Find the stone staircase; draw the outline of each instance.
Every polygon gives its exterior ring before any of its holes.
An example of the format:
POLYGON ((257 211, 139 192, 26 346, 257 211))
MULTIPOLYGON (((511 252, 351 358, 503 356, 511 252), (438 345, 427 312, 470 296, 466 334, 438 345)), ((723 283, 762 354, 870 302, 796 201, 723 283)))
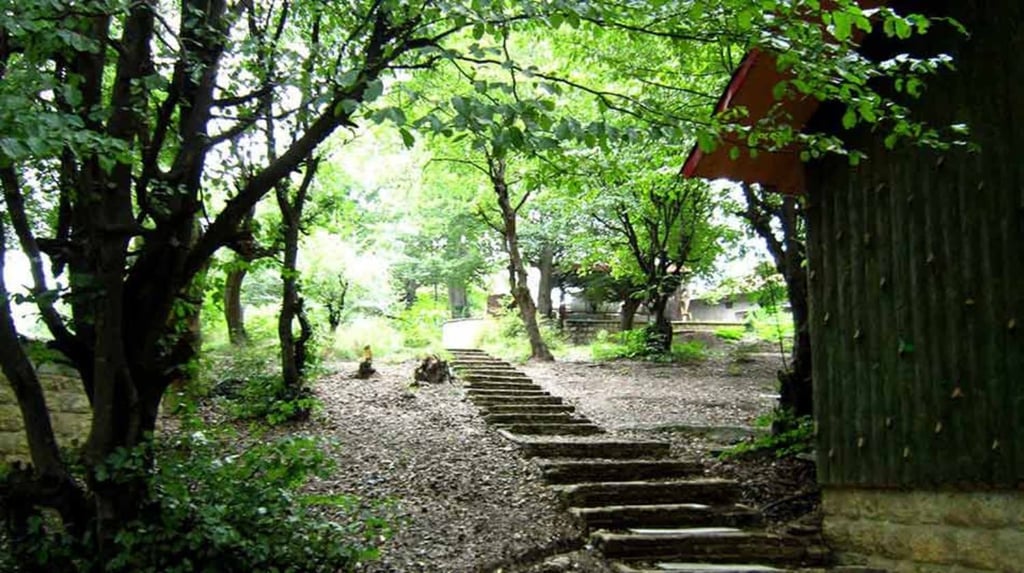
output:
POLYGON ((586 528, 593 545, 600 550, 617 573, 760 573, 792 571, 824 564, 829 555, 818 539, 764 532, 760 513, 738 503, 740 488, 735 481, 705 478, 700 463, 671 458, 668 442, 621 439, 607 436, 604 430, 503 361, 475 349, 450 349, 457 378, 464 382, 468 399, 480 408, 485 420, 518 445, 524 455, 535 459, 546 480, 586 528))

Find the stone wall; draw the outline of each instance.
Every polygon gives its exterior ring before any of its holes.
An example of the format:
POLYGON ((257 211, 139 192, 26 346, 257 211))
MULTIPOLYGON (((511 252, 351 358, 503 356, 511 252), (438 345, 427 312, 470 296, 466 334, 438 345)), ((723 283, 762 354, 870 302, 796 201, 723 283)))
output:
MULTIPOLYGON (((81 382, 73 370, 52 364, 44 364, 39 367, 39 376, 51 414, 51 419, 58 442, 62 446, 70 446, 76 442, 81 443, 87 438, 91 417, 91 411, 89 402, 82 388, 81 382)), ((0 373, 0 462, 26 461, 30 458, 21 414, 12 389, 5 377, 0 373)))
POLYGON ((860 489, 827 488, 823 493, 824 531, 829 543, 843 564, 877 567, 895 573, 1006 573, 1024 571, 1024 491, 957 492, 872 490, 860 489))

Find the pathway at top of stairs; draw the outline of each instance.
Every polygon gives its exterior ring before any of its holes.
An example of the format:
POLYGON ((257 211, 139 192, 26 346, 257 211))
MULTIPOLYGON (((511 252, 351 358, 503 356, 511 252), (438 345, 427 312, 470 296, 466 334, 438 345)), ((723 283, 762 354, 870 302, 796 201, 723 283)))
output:
POLYGON ((535 459, 546 481, 558 492, 569 511, 583 522, 592 542, 619 573, 653 573, 670 571, 688 573, 775 573, 824 564, 829 555, 818 538, 784 535, 763 531, 761 514, 738 503, 740 489, 736 481, 704 478, 702 466, 696 462, 670 458, 669 442, 611 438, 599 427, 557 396, 552 395, 509 364, 476 349, 449 349, 457 379, 463 382, 468 399, 479 407, 486 421, 519 447, 524 455, 535 459))

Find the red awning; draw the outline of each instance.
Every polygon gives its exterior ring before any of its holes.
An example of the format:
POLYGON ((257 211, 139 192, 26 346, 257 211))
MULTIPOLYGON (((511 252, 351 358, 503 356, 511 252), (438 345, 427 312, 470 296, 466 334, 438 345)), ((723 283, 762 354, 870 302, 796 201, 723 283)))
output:
MULTIPOLYGON (((687 178, 698 177, 710 179, 724 178, 773 187, 782 192, 799 193, 804 189, 803 170, 797 148, 784 151, 758 153, 756 157, 751 157, 745 146, 727 135, 715 150, 706 154, 695 145, 682 169, 682 175, 687 178), (739 158, 733 160, 730 156, 731 149, 740 148, 739 158)), ((787 77, 777 69, 775 56, 753 48, 744 58, 716 106, 715 114, 737 107, 747 108, 748 116, 744 122, 753 122, 765 116, 775 103, 772 88, 787 77)), ((791 124, 796 130, 801 130, 820 105, 814 98, 787 99, 781 103, 784 112, 790 117, 791 124)))
MULTIPOLYGON (((715 150, 706 154, 695 145, 682 168, 681 175, 688 178, 698 177, 709 179, 725 178, 746 183, 758 183, 784 193, 801 193, 805 190, 804 169, 796 146, 780 151, 758 153, 756 157, 751 157, 744 143, 726 135, 715 150), (730 156, 731 150, 738 147, 740 151, 738 159, 733 160, 730 156)), ((771 108, 778 104, 791 126, 797 131, 802 131, 821 104, 812 97, 792 98, 778 102, 774 99, 773 90, 778 83, 789 78, 788 74, 778 70, 775 56, 755 48, 748 52, 733 76, 715 108, 715 114, 738 107, 746 108, 748 115, 742 122, 748 126, 765 117, 771 108)), ((858 3, 864 8, 875 7, 886 4, 887 0, 862 0, 858 3)), ((854 39, 863 33, 854 29, 854 39)))

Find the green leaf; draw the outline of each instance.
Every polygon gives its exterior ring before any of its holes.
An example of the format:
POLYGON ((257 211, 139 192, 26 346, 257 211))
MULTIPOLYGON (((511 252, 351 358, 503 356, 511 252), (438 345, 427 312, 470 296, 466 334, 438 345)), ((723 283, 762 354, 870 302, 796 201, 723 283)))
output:
POLYGON ((842 118, 842 124, 845 129, 849 130, 856 126, 857 122, 857 114, 853 109, 848 107, 845 112, 842 118))
POLYGON ((740 159, 741 152, 739 148, 734 146, 729 151, 729 155, 730 159, 734 161, 740 159))
POLYGON ((376 79, 367 83, 364 93, 363 101, 367 103, 374 101, 382 95, 383 91, 383 84, 380 79, 376 79))
POLYGON ((842 11, 832 12, 833 34, 839 40, 844 41, 850 38, 853 24, 854 24, 854 16, 848 13, 842 11))
POLYGON ((412 148, 415 144, 415 138, 411 132, 404 128, 400 128, 399 131, 402 138, 404 144, 406 148, 412 148))

